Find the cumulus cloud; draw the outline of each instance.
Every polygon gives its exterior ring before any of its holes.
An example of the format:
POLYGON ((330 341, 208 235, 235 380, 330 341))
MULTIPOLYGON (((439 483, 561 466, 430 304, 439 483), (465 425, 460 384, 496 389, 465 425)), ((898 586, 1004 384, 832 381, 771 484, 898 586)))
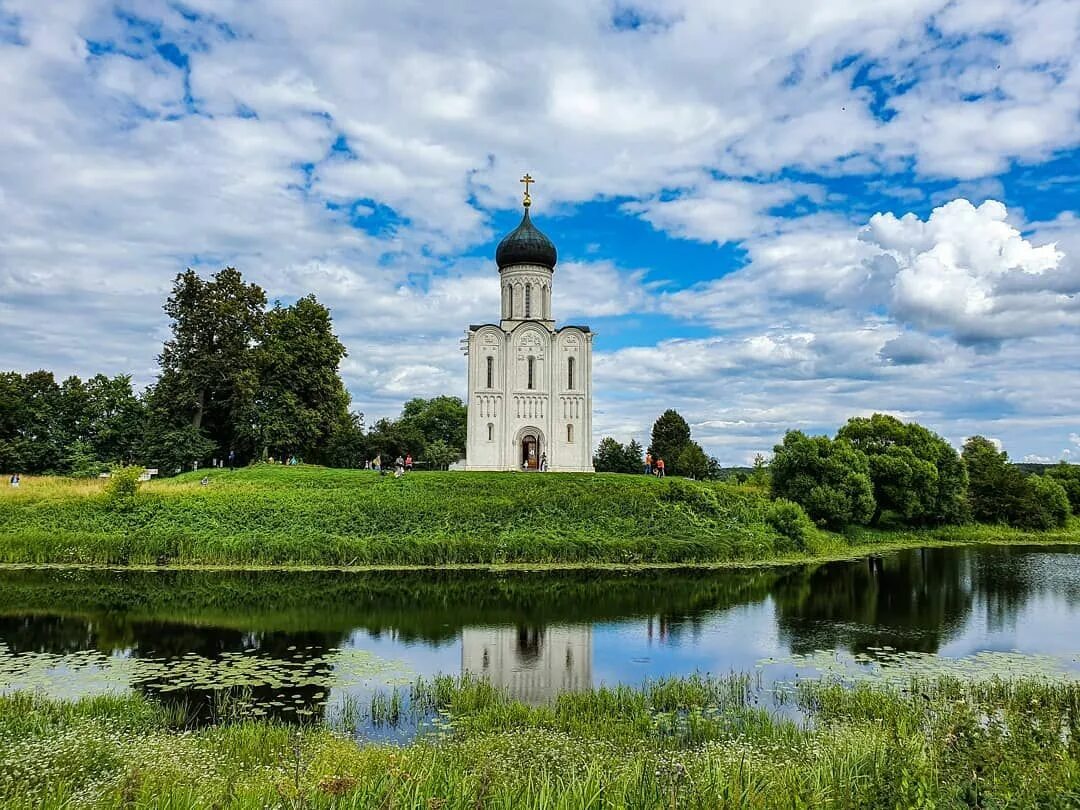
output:
POLYGON ((554 287, 560 318, 671 318, 692 336, 652 346, 652 331, 622 348, 598 348, 598 428, 641 426, 672 401, 684 402, 705 442, 735 458, 770 446, 780 425, 821 426, 871 406, 902 412, 909 399, 955 440, 972 422, 991 420, 997 433, 1059 444, 1078 394, 1070 382, 1045 383, 1073 361, 1080 227, 1068 211, 1025 229, 998 208, 947 203, 924 220, 884 213, 868 226, 822 189, 832 180, 883 182, 904 199, 964 193, 1001 199, 995 173, 1017 161, 1031 163, 1078 144, 1080 7, 1064 0, 893 0, 872 4, 775 0, 750 6, 693 0, 635 2, 631 25, 608 2, 390 4, 373 2, 307 4, 145 0, 6 0, 0 18, 0 310, 0 367, 81 373, 133 371, 147 382, 166 326, 159 306, 175 273, 190 265, 208 272, 230 263, 285 300, 312 290, 330 307, 350 353, 343 371, 358 405, 373 415, 393 414, 406 395, 463 391, 464 361, 456 343, 466 323, 497 317, 498 276, 476 249, 494 238, 492 213, 516 204, 521 170, 539 177, 534 213, 574 216, 578 204, 598 201, 672 236, 708 243, 741 242, 746 267, 641 260, 631 245, 619 256, 576 256, 565 250, 554 287), (957 345, 1001 346, 992 359, 957 345), (940 182, 917 195, 910 188, 929 176, 940 182))
POLYGON ((892 276, 891 311, 897 318, 928 330, 947 332, 963 343, 978 343, 1045 333, 1069 322, 1080 310, 1080 274, 1070 273, 1063 263, 1064 256, 1054 244, 1035 246, 1006 220, 1006 206, 990 199, 977 207, 960 198, 935 209, 926 222, 911 214, 898 218, 890 213, 874 215, 861 237, 882 251, 874 265, 876 272, 892 276))

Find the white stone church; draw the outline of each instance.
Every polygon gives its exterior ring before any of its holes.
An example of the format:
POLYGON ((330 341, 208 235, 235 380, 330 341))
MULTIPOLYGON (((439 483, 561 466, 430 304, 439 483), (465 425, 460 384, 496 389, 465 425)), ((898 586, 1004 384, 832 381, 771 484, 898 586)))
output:
POLYGON ((496 258, 501 281, 501 322, 470 326, 466 335, 469 374, 466 466, 467 470, 592 471, 592 333, 587 326, 571 325, 556 328, 551 305, 552 284, 557 257, 555 245, 531 223, 528 185, 533 179, 527 175, 523 220, 497 247, 496 258))

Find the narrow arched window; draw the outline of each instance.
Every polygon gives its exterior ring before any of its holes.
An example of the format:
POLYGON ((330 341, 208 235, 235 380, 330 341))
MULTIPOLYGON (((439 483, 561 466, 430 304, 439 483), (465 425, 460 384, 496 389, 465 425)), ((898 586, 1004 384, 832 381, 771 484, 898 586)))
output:
POLYGON ((568 423, 567 428, 567 443, 573 443, 573 425, 568 423))
POLYGON ((513 306, 514 304, 513 286, 511 284, 508 288, 508 303, 507 318, 513 318, 514 316, 513 306))
POLYGON ((527 364, 527 389, 535 389, 535 358, 529 356, 527 364))
POLYGON ((494 426, 491 422, 487 426, 488 437, 488 441, 494 441, 494 426))
POLYGON ((486 387, 490 389, 494 387, 494 359, 492 356, 488 356, 486 360, 486 387))
POLYGON ((568 360, 568 380, 567 387, 570 389, 574 389, 575 358, 571 357, 568 360))
POLYGON ((525 284, 525 297, 524 302, 525 310, 524 314, 526 319, 531 317, 531 284, 525 284))

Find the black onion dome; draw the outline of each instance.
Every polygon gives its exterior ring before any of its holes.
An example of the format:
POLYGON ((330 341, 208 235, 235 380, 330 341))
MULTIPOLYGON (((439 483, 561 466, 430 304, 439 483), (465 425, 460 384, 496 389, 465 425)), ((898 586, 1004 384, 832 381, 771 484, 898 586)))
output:
POLYGON ((496 261, 499 269, 518 264, 534 264, 553 269, 557 261, 557 250, 552 241, 532 224, 527 206, 521 223, 500 242, 496 251, 496 261))

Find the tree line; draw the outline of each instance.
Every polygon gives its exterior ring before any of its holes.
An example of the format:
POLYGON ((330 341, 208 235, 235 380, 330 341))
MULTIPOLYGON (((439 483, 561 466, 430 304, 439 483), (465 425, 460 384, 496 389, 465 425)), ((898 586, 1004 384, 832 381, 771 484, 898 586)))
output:
POLYGON ((610 437, 603 438, 598 445, 593 461, 596 472, 642 473, 644 468, 644 458, 646 451, 653 460, 664 459, 666 474, 679 475, 700 480, 723 477, 718 460, 707 455, 699 444, 692 439, 690 426, 677 411, 668 408, 655 422, 652 428, 649 447, 644 450, 636 439, 625 445, 610 437))
POLYGON ((939 435, 916 423, 905 423, 887 414, 851 418, 833 438, 789 431, 775 448, 769 467, 772 495, 798 504, 817 525, 837 530, 850 525, 881 525, 886 518, 892 524, 919 527, 979 522, 1042 530, 1066 525, 1070 512, 1080 514, 1080 466, 1063 463, 1047 468, 1043 474, 1026 474, 1009 462, 1008 454, 988 439, 977 435, 966 440, 960 454, 939 435))
MULTIPOLYGON (((917 423, 905 423, 887 414, 851 418, 834 436, 809 436, 798 430, 787 431, 769 463, 760 455, 751 470, 737 475, 738 482, 769 489, 776 502, 769 519, 794 536, 802 533, 802 523, 838 530, 851 525, 876 526, 884 524, 926 527, 973 521, 1032 529, 1048 529, 1065 525, 1070 513, 1080 514, 1080 466, 1061 462, 1036 475, 1009 462, 1008 454, 980 435, 968 439, 959 453, 940 436, 917 423)), ((689 424, 676 412, 668 409, 654 424, 648 451, 654 458, 665 457, 668 473, 702 479, 728 478, 723 469, 692 440, 689 424)), ((593 463, 598 472, 642 473, 644 450, 635 439, 625 445, 607 436, 599 444, 593 463)))
POLYGON ((138 394, 129 375, 57 378, 50 371, 0 373, 0 471, 92 475, 114 466, 135 463, 170 473, 200 465, 291 458, 332 466, 359 466, 376 455, 413 455, 439 468, 462 455, 465 445, 465 405, 455 397, 408 401, 399 420, 382 419, 368 432, 361 413, 354 412, 338 369, 347 352, 333 330, 331 313, 310 294, 289 305, 269 305, 264 289, 248 282, 231 266, 205 279, 190 269, 178 275, 164 306, 172 331, 159 354, 157 380, 138 394))

